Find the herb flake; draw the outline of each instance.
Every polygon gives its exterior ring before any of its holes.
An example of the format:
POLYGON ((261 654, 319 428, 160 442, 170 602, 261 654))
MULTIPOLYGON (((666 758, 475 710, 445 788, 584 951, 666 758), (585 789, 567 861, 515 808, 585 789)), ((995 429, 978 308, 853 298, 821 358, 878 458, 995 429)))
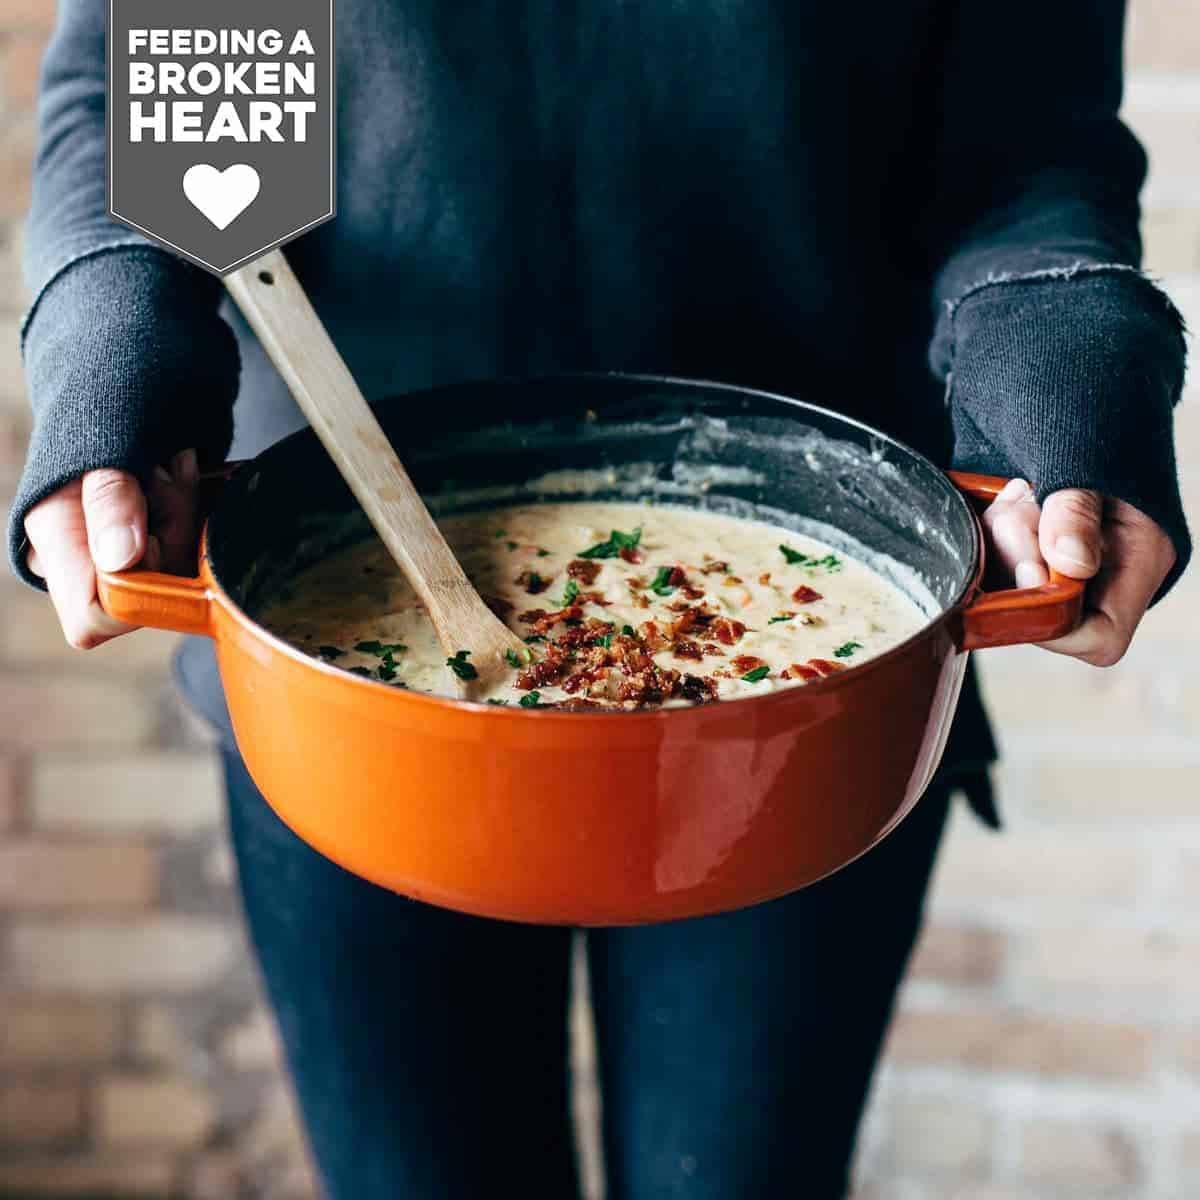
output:
POLYGON ((409 648, 405 645, 400 643, 382 643, 376 640, 358 642, 353 648, 358 652, 373 654, 382 658, 386 658, 396 653, 403 653, 409 648))
POLYGON ((674 567, 660 567, 649 585, 649 589, 659 596, 670 596, 675 589, 669 582, 674 570, 674 567))
POLYGON ((608 540, 593 546, 578 553, 578 557, 589 559, 606 559, 618 557, 622 550, 633 550, 639 545, 643 530, 639 527, 628 533, 618 530, 612 530, 608 540))
POLYGON ((833 653, 836 658, 847 658, 854 654, 855 651, 863 648, 861 643, 851 640, 834 649, 833 653))
POLYGON ((540 693, 535 690, 527 693, 522 696, 519 701, 520 706, 526 708, 534 708, 540 706, 540 693))
POLYGON ((464 680, 472 680, 478 677, 477 669, 473 665, 466 661, 471 652, 466 650, 459 650, 455 655, 446 659, 446 664, 457 677, 464 680))
POLYGON ((743 681, 751 683, 758 682, 767 677, 770 670, 768 666, 761 666, 748 672, 741 677, 743 681))

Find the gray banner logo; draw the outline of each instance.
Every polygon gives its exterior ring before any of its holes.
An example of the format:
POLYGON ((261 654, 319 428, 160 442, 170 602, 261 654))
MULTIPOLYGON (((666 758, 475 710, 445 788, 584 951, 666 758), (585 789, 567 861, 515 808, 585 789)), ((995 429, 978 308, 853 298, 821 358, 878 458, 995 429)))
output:
POLYGON ((108 0, 108 198, 110 215, 221 276, 334 216, 334 56, 332 0, 108 0))

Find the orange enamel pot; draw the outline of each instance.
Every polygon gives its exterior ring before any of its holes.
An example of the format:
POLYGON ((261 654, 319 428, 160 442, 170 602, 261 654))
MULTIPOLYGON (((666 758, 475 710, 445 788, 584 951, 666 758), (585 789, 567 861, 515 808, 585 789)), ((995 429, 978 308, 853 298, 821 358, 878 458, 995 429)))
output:
POLYGON ((394 689, 304 656, 256 623, 254 614, 297 568, 368 531, 312 433, 296 434, 232 473, 208 521, 195 579, 134 571, 100 577, 100 602, 119 620, 213 637, 233 728, 250 774, 275 811, 301 838, 347 869, 396 892, 464 911, 524 922, 618 924, 674 919, 742 907, 805 887, 870 850, 912 810, 939 763, 971 648, 1050 639, 1078 623, 1082 589, 1061 578, 1037 589, 983 593, 983 544, 974 507, 996 493, 1004 480, 943 474, 924 458, 875 430, 820 408, 743 389, 659 378, 602 376, 460 385, 387 403, 376 410, 418 484, 440 510, 526 501, 550 490, 553 499, 646 497, 781 520, 854 553, 882 552, 898 583, 920 590, 929 620, 915 636, 874 660, 821 681, 740 700, 679 709, 608 713, 498 708, 394 689))

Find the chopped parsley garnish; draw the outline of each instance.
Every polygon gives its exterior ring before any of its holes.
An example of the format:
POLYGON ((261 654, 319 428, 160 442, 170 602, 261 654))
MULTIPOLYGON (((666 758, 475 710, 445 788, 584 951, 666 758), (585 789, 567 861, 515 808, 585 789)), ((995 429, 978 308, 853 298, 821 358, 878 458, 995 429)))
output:
POLYGON ((526 590, 531 594, 536 594, 544 589, 548 585, 548 581, 543 579, 536 570, 529 569, 522 578, 526 583, 526 590))
POLYGON ((505 537, 507 533, 506 529, 501 528, 496 530, 493 535, 496 539, 505 537))
POLYGON ((611 630, 601 636, 596 638, 593 644, 599 647, 610 648, 614 634, 611 630))
POLYGON ((503 706, 508 704, 508 701, 502 698, 490 698, 486 700, 486 704, 497 706, 503 706))
POLYGON ((543 548, 537 548, 537 557, 545 557, 549 556, 551 552, 543 548))
POLYGON ((674 570, 674 567, 660 567, 648 588, 660 596, 670 596, 675 589, 669 582, 674 570))
POLYGON ((754 683, 766 678, 769 673, 769 666, 761 666, 748 672, 741 677, 745 682, 754 683))
POLYGON ((523 641, 528 644, 542 643, 546 641, 546 638, 542 635, 535 634, 523 638, 523 641))
POLYGON ((466 661, 471 652, 466 650, 459 650, 455 655, 446 659, 446 664, 458 678, 465 680, 477 679, 478 673, 475 667, 466 661))
POLYGON ((568 580, 564 592, 560 605, 563 608, 569 607, 576 599, 579 593, 579 589, 577 581, 573 578, 568 580))
POLYGON ((801 553, 782 543, 779 548, 785 559, 789 564, 798 565, 814 568, 820 567, 832 572, 841 570, 843 565, 840 559, 832 553, 821 558, 815 558, 801 553))
POLYGON ((532 708, 540 706, 540 693, 535 690, 525 694, 520 698, 519 703, 521 707, 532 708))
POLYGON ((355 666, 348 669, 350 672, 363 677, 372 678, 372 672, 367 668, 360 666, 355 666))
POLYGON ((520 657, 515 650, 510 648, 505 650, 505 657, 510 666, 517 668, 522 667, 522 662, 520 657))
POLYGON ((317 648, 317 652, 320 657, 327 660, 331 660, 342 656, 346 653, 339 648, 331 645, 322 645, 317 648))
POLYGON ((794 615, 781 615, 770 618, 767 623, 772 624, 782 622, 787 622, 794 619, 794 615))
POLYGON ((515 551, 518 547, 518 543, 509 539, 506 543, 507 551, 515 551))
POLYGON ((862 649, 862 644, 856 641, 851 640, 834 649, 833 653, 836 658, 845 658, 849 657, 857 650, 862 649))
POLYGON ((397 673, 393 662, 390 658, 384 660, 377 669, 378 677, 385 682, 393 679, 397 673))
POLYGON ((639 545, 643 531, 639 526, 631 533, 627 533, 617 530, 612 530, 608 540, 581 551, 578 556, 582 558, 593 559, 597 558, 604 559, 618 557, 623 549, 633 550, 639 545))
POLYGON ((395 653, 401 653, 407 650, 407 646, 400 643, 383 644, 377 640, 358 642, 353 649, 357 651, 372 654, 381 657, 388 657, 395 653))
POLYGON ((631 625, 626 624, 622 626, 621 632, 623 636, 632 637, 636 637, 635 631, 631 625))

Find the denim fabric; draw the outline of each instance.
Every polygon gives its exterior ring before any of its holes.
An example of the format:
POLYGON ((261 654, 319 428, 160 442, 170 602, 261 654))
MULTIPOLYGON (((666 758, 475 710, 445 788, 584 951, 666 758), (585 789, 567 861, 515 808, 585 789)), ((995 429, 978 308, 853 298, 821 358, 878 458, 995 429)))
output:
MULTIPOLYGON (((468 1200, 505 1195, 566 1200, 577 1192, 570 1123, 566 1025, 571 931, 560 928, 517 925, 458 914, 399 897, 350 875, 300 842, 270 811, 234 754, 225 754, 231 825, 249 928, 279 1024, 310 1142, 330 1200, 468 1200)), ((897 985, 914 939, 947 807, 946 792, 930 791, 896 833, 860 861, 804 892, 731 914, 635 928, 588 930, 586 937, 603 1104, 603 1141, 610 1200, 841 1200, 860 1115, 897 985)))

